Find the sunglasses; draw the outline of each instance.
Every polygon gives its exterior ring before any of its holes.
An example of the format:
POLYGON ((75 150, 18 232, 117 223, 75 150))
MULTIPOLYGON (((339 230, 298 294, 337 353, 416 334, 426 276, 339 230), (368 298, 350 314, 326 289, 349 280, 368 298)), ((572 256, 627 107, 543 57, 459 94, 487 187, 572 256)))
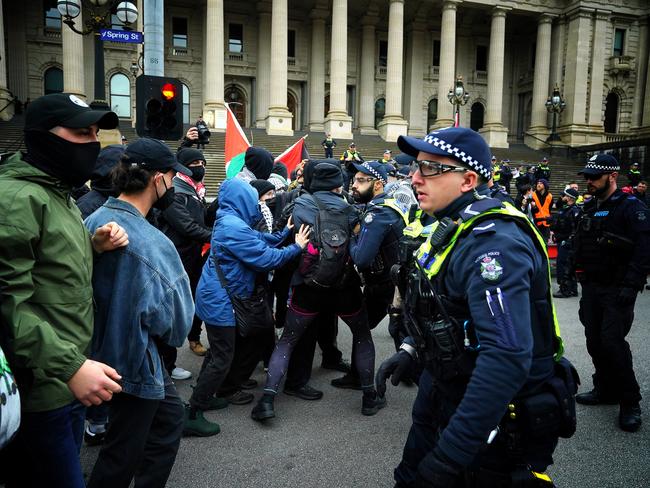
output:
POLYGON ((587 174, 583 174, 584 179, 587 181, 595 181, 600 180, 603 176, 607 174, 608 173, 603 173, 601 174, 595 175, 587 174))
POLYGON ((412 174, 419 170, 422 177, 432 177, 451 172, 465 172, 469 171, 468 169, 452 165, 450 165, 434 161, 422 160, 416 160, 410 164, 409 170, 411 175, 412 174))

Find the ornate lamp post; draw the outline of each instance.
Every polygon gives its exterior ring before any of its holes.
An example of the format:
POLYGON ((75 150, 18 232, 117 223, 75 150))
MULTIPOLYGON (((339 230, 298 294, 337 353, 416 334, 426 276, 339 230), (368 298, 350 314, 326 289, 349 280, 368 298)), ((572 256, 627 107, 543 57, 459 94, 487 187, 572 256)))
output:
POLYGON ((458 127, 460 122, 459 107, 466 104, 470 98, 470 94, 465 90, 464 85, 462 80, 462 76, 458 75, 456 80, 454 88, 449 90, 447 97, 449 101, 455 107, 454 112, 454 127, 458 127))
POLYGON ((545 103, 548 112, 553 114, 553 118, 552 129, 551 133, 547 139, 547 141, 559 141, 560 138, 556 131, 557 131, 557 120, 558 114, 562 112, 566 105, 565 101, 563 99, 558 86, 556 84, 553 90, 552 94, 545 103))
POLYGON ((110 110, 106 100, 103 44, 100 38, 100 29, 110 28, 112 24, 112 11, 115 6, 118 20, 123 24, 125 30, 130 30, 130 25, 137 21, 138 13, 136 6, 132 2, 115 0, 58 0, 57 8, 63 19, 63 23, 67 25, 71 30, 80 35, 94 34, 95 56, 94 100, 90 105, 96 109, 110 110), (77 27, 74 19, 78 17, 85 7, 84 15, 87 20, 84 26, 77 27))

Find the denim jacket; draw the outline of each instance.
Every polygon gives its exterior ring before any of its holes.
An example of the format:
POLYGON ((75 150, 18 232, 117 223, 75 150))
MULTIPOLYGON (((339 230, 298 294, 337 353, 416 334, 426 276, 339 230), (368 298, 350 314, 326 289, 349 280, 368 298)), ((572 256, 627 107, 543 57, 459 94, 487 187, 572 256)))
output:
POLYGON ((114 367, 122 377, 121 384, 124 392, 145 399, 164 399, 164 379, 163 366, 154 338, 175 347, 181 346, 191 327, 194 309, 189 280, 174 246, 168 238, 146 220, 137 209, 127 202, 110 197, 106 203, 86 219, 85 224, 91 232, 108 222, 114 221, 124 228, 129 238, 129 243, 126 247, 99 255, 95 261, 93 276, 93 287, 95 302, 95 327, 92 342, 91 357, 114 367))

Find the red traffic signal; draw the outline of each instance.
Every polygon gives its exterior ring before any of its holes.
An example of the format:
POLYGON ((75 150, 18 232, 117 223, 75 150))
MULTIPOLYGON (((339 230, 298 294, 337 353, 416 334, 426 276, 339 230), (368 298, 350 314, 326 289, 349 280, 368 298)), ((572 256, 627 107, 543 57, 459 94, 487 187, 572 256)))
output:
POLYGON ((175 98, 176 94, 176 87, 171 83, 166 83, 162 86, 161 91, 162 95, 165 100, 171 100, 175 98))

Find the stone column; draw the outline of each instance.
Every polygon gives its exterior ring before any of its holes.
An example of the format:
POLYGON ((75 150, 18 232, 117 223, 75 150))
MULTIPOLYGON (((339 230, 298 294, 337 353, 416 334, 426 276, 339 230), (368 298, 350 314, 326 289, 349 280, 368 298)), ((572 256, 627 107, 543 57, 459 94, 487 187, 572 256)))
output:
POLYGON ((590 143, 594 143, 603 142, 604 133, 603 118, 603 111, 604 99, 603 92, 605 63, 609 60, 606 54, 606 39, 607 25, 609 21, 610 12, 606 12, 599 9, 596 13, 593 22, 592 47, 592 55, 590 87, 588 119, 587 122, 590 127, 590 143))
POLYGON ((548 112, 546 108, 545 103, 549 96, 551 88, 549 84, 551 45, 552 23, 552 17, 547 14, 543 14, 539 17, 538 22, 534 76, 531 120, 531 124, 528 132, 534 135, 538 139, 525 137, 525 141, 528 146, 538 149, 544 146, 539 139, 545 140, 549 134, 547 123, 548 112))
POLYGON ((258 38, 257 61, 256 88, 256 98, 257 102, 256 115, 256 128, 265 128, 266 124, 265 120, 268 113, 269 101, 269 96, 271 81, 271 12, 271 4, 268 2, 260 2, 257 4, 258 16, 258 38))
POLYGON ((331 133, 332 137, 343 139, 352 139, 352 119, 347 112, 347 41, 348 37, 347 20, 347 0, 333 0, 332 5, 331 59, 330 64, 330 110, 325 121, 325 131, 331 133))
POLYGON ((374 91, 375 83, 375 63, 376 57, 375 30, 379 19, 378 15, 364 15, 361 21, 362 29, 361 64, 360 69, 360 83, 359 126, 359 130, 361 134, 377 135, 377 131, 374 126, 374 113, 375 95, 374 91))
MULTIPOLYGON (((0 0, 0 109, 4 108, 12 98, 7 89, 7 71, 6 67, 7 53, 5 48, 4 25, 4 18, 2 0, 0 0)), ((0 120, 10 120, 14 114, 14 105, 9 105, 0 114, 0 120)))
POLYGON ((508 130, 504 127, 502 121, 504 53, 505 49, 505 28, 507 8, 497 6, 492 9, 492 16, 490 42, 489 50, 488 67, 487 106, 486 122, 480 133, 491 147, 504 148, 509 147, 507 140, 508 130))
POLYGON ((318 9, 314 9, 310 14, 312 21, 312 34, 311 57, 309 88, 309 131, 324 132, 324 94, 325 72, 325 21, 328 15, 327 11, 318 9))
POLYGON ((423 109, 423 80, 425 63, 423 62, 426 24, 419 22, 413 22, 410 28, 411 34, 410 48, 411 46, 409 71, 410 83, 410 92, 408 96, 408 135, 421 136, 428 132, 426 125, 425 111, 423 109))
POLYGON ((586 117, 588 74, 590 54, 589 50, 590 42, 592 9, 578 8, 568 14, 568 31, 565 70, 564 89, 562 95, 566 103, 566 109, 560 116, 558 132, 563 142, 572 145, 583 145, 588 143, 586 117))
POLYGON ((647 65, 646 73, 645 90, 643 108, 642 125, 644 129, 644 133, 650 136, 650 55, 646 63, 647 65))
POLYGON ((456 13, 458 1, 454 0, 445 0, 442 7, 441 42, 438 93, 438 116, 435 125, 437 127, 449 127, 453 125, 453 105, 448 102, 447 97, 448 91, 453 88, 456 75, 455 71, 456 31, 456 13))
POLYGON ((287 108, 288 64, 287 56, 288 34, 288 0, 273 0, 271 23, 271 81, 269 109, 266 121, 266 132, 270 135, 293 135, 292 124, 292 115, 287 108))
POLYGON ((635 85, 635 94, 634 98, 635 102, 632 107, 632 113, 631 126, 634 130, 642 125, 643 107, 644 98, 650 95, 650 94, 645 92, 645 78, 648 61, 648 47, 650 42, 648 24, 650 19, 646 17, 639 19, 639 38, 638 49, 636 58, 637 62, 637 73, 635 85))
MULTIPOLYGON (((86 98, 85 91, 84 66, 83 45, 83 36, 74 32, 67 25, 63 24, 61 28, 63 59, 63 91, 74 94, 85 100, 86 98)), ((83 12, 75 19, 76 26, 83 26, 84 22, 82 18, 83 12)), ((109 97, 106 98, 110 105, 109 97)))
POLYGON ((0 54, 4 60, 6 54, 7 70, 7 86, 11 88, 12 92, 24 103, 29 95, 27 79, 27 58, 26 54, 27 50, 27 45, 25 35, 25 4, 21 2, 3 2, 4 13, 8 18, 13 19, 11 28, 8 29, 6 51, 0 54))
POLYGON ((401 135, 406 135, 408 131, 408 124, 403 118, 402 101, 403 79, 403 55, 404 33, 404 0, 390 0, 389 13, 389 22, 387 68, 386 85, 386 107, 385 116, 378 126, 380 136, 383 140, 394 142, 401 135))
POLYGON ((207 0, 206 17, 206 34, 204 64, 205 74, 203 92, 204 101, 203 106, 203 117, 209 126, 221 131, 225 131, 226 125, 226 115, 224 101, 224 21, 223 0, 207 0))

